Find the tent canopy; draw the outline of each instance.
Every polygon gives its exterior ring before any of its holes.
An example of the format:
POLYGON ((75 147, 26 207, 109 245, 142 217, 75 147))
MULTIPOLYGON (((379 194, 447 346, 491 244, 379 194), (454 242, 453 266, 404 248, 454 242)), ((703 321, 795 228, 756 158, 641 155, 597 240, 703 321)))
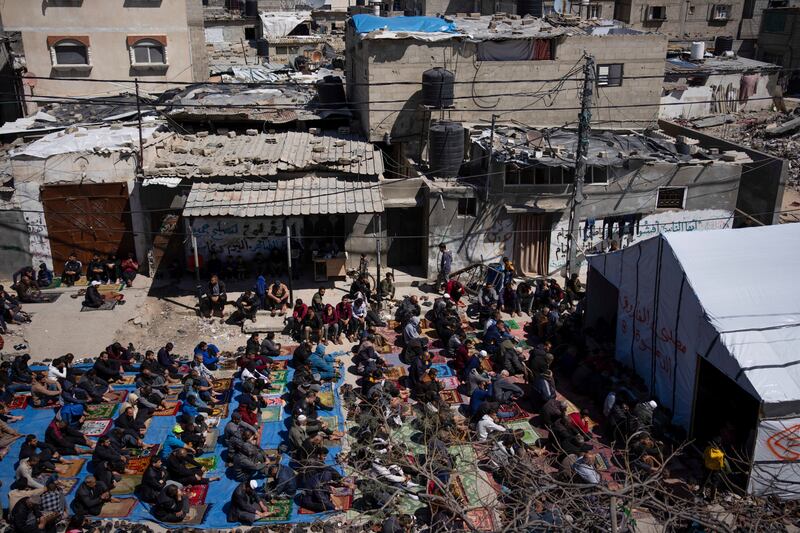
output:
POLYGON ((773 494, 788 498, 800 497, 796 488, 800 483, 800 283, 795 279, 800 265, 800 223, 755 228, 665 233, 616 252, 589 257, 590 265, 617 289, 616 357, 639 373, 661 404, 673 411, 673 422, 689 429, 693 418, 699 360, 706 360, 760 403, 760 419, 752 422, 757 425, 749 490, 757 494, 773 494))

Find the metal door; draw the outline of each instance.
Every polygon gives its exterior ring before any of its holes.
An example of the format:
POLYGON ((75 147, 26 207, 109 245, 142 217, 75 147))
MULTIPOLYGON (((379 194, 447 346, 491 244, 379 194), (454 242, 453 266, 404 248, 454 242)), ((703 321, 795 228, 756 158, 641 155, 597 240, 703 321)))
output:
POLYGON ((118 256, 125 256, 134 249, 129 198, 126 183, 59 185, 42 187, 41 194, 54 265, 57 271, 73 250, 84 264, 91 260, 92 255, 96 253, 102 256, 112 253, 118 256))

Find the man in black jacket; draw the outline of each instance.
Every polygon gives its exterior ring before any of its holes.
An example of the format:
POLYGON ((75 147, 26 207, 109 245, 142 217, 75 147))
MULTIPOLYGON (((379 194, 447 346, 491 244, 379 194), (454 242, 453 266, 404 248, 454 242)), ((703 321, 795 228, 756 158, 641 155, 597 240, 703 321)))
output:
POLYGON ((115 360, 111 360, 107 352, 103 350, 95 362, 93 368, 97 376, 105 381, 110 382, 122 380, 122 374, 119 362, 115 360))
POLYGON ((78 260, 76 255, 72 252, 65 263, 61 278, 63 283, 67 286, 71 286, 80 279, 82 271, 82 263, 78 260))
POLYGON ((167 477, 167 472, 161 457, 157 455, 152 458, 150 464, 145 471, 142 477, 142 483, 138 486, 137 494, 141 500, 147 503, 154 504, 166 483, 167 477))
POLYGON ((255 480, 245 480, 237 486, 232 495, 227 519, 231 522, 239 522, 243 524, 250 525, 257 521, 272 515, 264 499, 255 492, 258 485, 255 480))
POLYGON ((153 514, 156 519, 165 522, 180 522, 185 518, 189 510, 189 502, 188 498, 178 486, 172 484, 164 487, 157 497, 156 502, 152 509, 153 514))
POLYGON ((112 498, 108 488, 105 484, 98 482, 94 476, 88 476, 85 480, 79 487, 71 504, 71 508, 74 514, 81 516, 90 515, 95 516, 100 514, 104 503, 111 501, 112 498))
POLYGON ((168 478, 184 485, 194 485, 207 484, 212 481, 216 481, 220 477, 203 478, 204 471, 201 465, 193 458, 188 456, 186 448, 176 448, 170 455, 167 460, 168 478))

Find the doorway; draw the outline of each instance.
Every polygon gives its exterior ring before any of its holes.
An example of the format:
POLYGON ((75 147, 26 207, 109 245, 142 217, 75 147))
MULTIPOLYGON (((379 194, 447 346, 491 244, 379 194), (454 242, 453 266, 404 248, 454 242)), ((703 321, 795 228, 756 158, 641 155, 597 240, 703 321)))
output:
POLYGON ((736 486, 743 490, 746 488, 759 412, 759 401, 744 390, 729 377, 698 354, 697 375, 697 386, 694 404, 694 413, 692 421, 692 435, 701 450, 710 439, 720 437, 725 451, 734 473, 729 477, 736 486))
POLYGON ((423 223, 424 218, 422 208, 418 206, 409 208, 394 208, 386 210, 386 228, 389 244, 387 252, 387 265, 391 268, 410 267, 419 267, 422 262, 422 254, 425 243, 423 223))
POLYGON ((71 253, 75 252, 79 260, 85 264, 90 261, 94 253, 104 257, 109 254, 114 254, 118 257, 126 256, 130 252, 135 252, 134 245, 128 192, 126 183, 107 183, 101 184, 63 185, 42 187, 41 196, 49 237, 54 266, 63 264, 71 253))
POLYGON ((552 228, 551 216, 547 214, 522 214, 516 216, 515 223, 514 254, 513 259, 518 270, 522 273, 529 276, 539 275, 546 276, 549 271, 550 235, 552 228))

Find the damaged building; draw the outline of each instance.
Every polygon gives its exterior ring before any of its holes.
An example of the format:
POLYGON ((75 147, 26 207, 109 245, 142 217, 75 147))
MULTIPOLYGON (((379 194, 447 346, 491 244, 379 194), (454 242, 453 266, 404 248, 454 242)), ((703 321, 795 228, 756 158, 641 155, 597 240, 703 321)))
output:
MULTIPOLYGON (((179 227, 196 237, 200 261, 208 261, 213 252, 221 258, 240 257, 247 261, 266 259, 276 250, 284 252, 278 258, 286 258, 287 227, 298 250, 302 249, 296 268, 310 271, 315 260, 332 260, 330 275, 343 275, 344 259, 363 253, 374 255, 377 235, 386 235, 386 207, 383 200, 384 170, 381 152, 371 144, 343 135, 291 132, 265 134, 252 130, 244 134, 210 135, 206 133, 166 136, 152 147, 145 173, 143 198, 147 208, 164 216, 182 217, 179 227)), ((169 257, 169 261, 193 262, 193 251, 188 240, 181 257, 169 257)), ((163 221, 154 219, 152 229, 156 235, 163 221)))
MULTIPOLYGON (((498 126, 493 137, 488 127, 478 125, 471 129, 469 161, 463 165, 457 177, 428 179, 428 274, 436 272, 436 246, 444 241, 453 252, 456 269, 475 263, 494 262, 505 256, 514 260, 518 270, 526 274, 551 276, 562 272, 567 260, 567 237, 574 182, 574 164, 577 139, 577 131, 554 128, 529 129, 516 126, 498 126)), ((743 167, 753 162, 747 153, 733 149, 705 148, 696 140, 684 135, 675 138, 658 131, 639 133, 593 131, 590 136, 583 202, 579 223, 581 237, 578 243, 579 261, 583 263, 585 254, 626 246, 660 233, 732 227, 737 210, 743 167)))

